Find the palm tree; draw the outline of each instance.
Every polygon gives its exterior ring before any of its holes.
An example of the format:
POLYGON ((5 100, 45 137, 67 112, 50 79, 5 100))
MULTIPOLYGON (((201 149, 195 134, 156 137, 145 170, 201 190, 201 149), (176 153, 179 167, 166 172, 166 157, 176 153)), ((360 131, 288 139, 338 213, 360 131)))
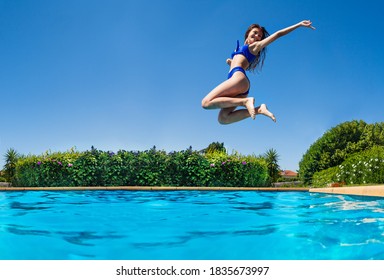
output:
POLYGON ((4 157, 5 159, 5 163, 4 168, 5 166, 4 173, 5 177, 8 182, 12 182, 13 179, 15 175, 16 163, 20 156, 19 155, 15 149, 11 148, 9 148, 6 153, 4 157))
POLYGON ((276 150, 272 148, 268 150, 267 150, 263 156, 264 159, 266 160, 268 169, 269 175, 272 181, 272 182, 276 182, 279 176, 280 167, 278 163, 279 157, 279 156, 276 150))
POLYGON ((224 143, 214 142, 213 142, 205 149, 205 153, 208 154, 217 152, 221 153, 225 153, 226 155, 226 148, 224 147, 224 143))

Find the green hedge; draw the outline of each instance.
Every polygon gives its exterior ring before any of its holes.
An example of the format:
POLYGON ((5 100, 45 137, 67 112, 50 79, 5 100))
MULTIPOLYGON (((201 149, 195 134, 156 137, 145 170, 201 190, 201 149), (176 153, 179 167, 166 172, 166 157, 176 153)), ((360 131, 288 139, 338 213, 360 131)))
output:
POLYGON ((339 167, 337 165, 336 167, 332 167, 325 170, 320 171, 315 173, 313 176, 313 182, 312 182, 314 187, 325 187, 329 185, 331 183, 338 182, 336 178, 337 178, 336 175, 337 175, 339 171, 339 167))
POLYGON ((315 173, 313 179, 313 185, 317 187, 322 187, 334 182, 342 182, 348 185, 365 184, 380 184, 384 183, 384 146, 374 146, 374 147, 365 151, 351 155, 350 157, 341 164, 335 167, 315 173))
POLYGON ((266 162, 262 158, 254 156, 228 155, 221 152, 205 154, 189 149, 182 151, 166 153, 153 147, 152 149, 144 151, 127 151, 121 150, 116 153, 94 149, 83 152, 73 150, 63 153, 47 153, 39 156, 33 155, 23 156, 16 162, 16 174, 12 186, 23 186, 27 187, 36 186, 266 186, 270 184, 266 162))
POLYGON ((313 175, 317 172, 340 165, 351 155, 371 148, 374 146, 384 146, 384 122, 371 124, 368 124, 363 121, 355 121, 345 122, 332 128, 323 134, 324 135, 314 142, 303 156, 299 164, 299 172, 301 180, 306 184, 311 184, 313 175))

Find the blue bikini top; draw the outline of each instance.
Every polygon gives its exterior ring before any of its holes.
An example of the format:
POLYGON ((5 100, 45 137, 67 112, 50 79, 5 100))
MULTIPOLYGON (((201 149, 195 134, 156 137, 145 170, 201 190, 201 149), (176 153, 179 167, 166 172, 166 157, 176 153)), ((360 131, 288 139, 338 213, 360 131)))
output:
POLYGON ((232 59, 235 55, 240 54, 244 56, 247 60, 250 65, 255 59, 257 57, 250 52, 248 46, 250 45, 244 45, 240 48, 239 40, 237 40, 237 45, 236 50, 232 53, 231 57, 232 59))

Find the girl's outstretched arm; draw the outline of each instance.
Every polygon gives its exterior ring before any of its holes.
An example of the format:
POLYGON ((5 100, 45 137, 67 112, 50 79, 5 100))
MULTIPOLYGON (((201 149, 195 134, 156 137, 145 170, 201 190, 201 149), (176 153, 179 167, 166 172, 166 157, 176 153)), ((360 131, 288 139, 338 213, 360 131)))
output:
POLYGON ((251 44, 249 47, 252 53, 256 54, 262 50, 264 48, 279 38, 286 35, 296 29, 300 27, 305 27, 310 28, 314 30, 315 29, 312 25, 312 22, 309 20, 304 20, 294 25, 287 27, 276 32, 264 39, 251 44))

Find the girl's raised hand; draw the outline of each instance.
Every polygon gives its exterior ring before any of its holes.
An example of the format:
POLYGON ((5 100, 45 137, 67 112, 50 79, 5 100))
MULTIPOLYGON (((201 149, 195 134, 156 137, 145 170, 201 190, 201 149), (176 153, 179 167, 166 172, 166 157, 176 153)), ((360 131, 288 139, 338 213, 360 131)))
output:
POLYGON ((301 25, 302 26, 310 28, 314 30, 316 29, 316 28, 312 26, 312 22, 309 20, 305 20, 300 23, 301 25))

